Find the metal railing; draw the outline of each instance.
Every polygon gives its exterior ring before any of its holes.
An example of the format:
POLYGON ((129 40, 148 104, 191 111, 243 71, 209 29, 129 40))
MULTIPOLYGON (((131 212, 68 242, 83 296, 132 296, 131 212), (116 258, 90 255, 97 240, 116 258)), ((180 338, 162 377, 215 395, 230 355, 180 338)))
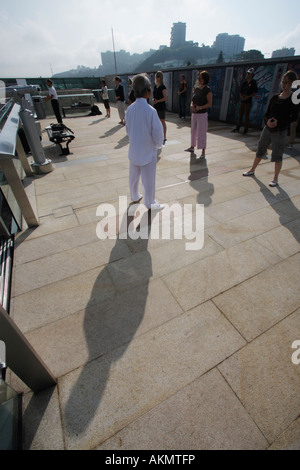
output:
MULTIPOLYGON (((40 391, 56 384, 55 378, 30 344, 24 335, 4 308, 0 304, 0 340, 5 344, 6 352, 6 365, 30 388, 35 392, 40 391)), ((17 151, 19 157, 22 161, 26 174, 32 173, 18 135, 20 119, 19 115, 21 108, 20 104, 14 104, 5 117, 5 122, 0 132, 0 170, 2 170, 20 208, 28 227, 34 227, 39 225, 37 218, 32 208, 14 163, 14 158, 17 151)), ((9 229, 7 235, 9 238, 9 229)))

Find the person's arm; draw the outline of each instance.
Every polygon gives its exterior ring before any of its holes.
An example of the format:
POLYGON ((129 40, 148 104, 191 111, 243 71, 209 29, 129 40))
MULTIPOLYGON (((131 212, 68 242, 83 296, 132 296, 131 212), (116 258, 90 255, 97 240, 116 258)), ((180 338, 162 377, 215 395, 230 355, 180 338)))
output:
POLYGON ((162 148, 164 139, 164 136, 162 124, 159 118, 157 113, 153 113, 152 118, 152 137, 154 142, 157 149, 162 148))
POLYGON ((53 99, 54 97, 54 95, 51 95, 49 92, 49 95, 45 97, 44 96, 44 101, 46 101, 46 102, 53 99))
POLYGON ((276 127, 278 122, 277 121, 273 116, 272 113, 272 105, 274 98, 275 97, 271 98, 271 99, 264 117, 264 121, 268 128, 272 128, 271 129, 276 127))

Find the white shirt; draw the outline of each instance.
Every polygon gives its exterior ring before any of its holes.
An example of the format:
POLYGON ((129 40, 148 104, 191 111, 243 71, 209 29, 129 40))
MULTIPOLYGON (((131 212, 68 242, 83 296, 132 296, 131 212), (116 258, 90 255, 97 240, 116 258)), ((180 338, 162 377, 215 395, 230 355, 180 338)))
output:
POLYGON ((109 98, 107 86, 104 86, 102 89, 102 96, 103 100, 108 100, 109 98))
POLYGON ((125 118, 126 130, 129 137, 129 160, 137 166, 143 166, 152 162, 157 159, 157 149, 162 148, 164 138, 162 125, 156 110, 148 104, 146 98, 138 98, 135 102, 128 107, 125 118))
POLYGON ((49 97, 50 95, 52 100, 53 99, 57 100, 58 98, 57 93, 54 87, 53 86, 49 88, 49 97))

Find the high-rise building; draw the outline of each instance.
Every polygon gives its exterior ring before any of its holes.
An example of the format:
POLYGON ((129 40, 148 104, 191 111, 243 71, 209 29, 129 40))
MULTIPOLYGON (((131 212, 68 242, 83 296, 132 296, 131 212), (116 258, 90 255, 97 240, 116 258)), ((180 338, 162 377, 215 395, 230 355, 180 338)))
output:
POLYGON ((170 46, 171 48, 184 47, 186 42, 186 23, 179 22, 177 23, 173 23, 173 26, 171 32, 171 39, 170 46))
POLYGON ((273 51, 272 56, 272 58, 286 57, 290 56, 294 56, 295 54, 295 48, 281 48, 283 49, 273 51))
POLYGON ((238 35, 230 35, 227 33, 222 33, 217 36, 215 41, 212 47, 216 49, 218 53, 222 51, 224 56, 228 57, 232 57, 240 54, 243 52, 245 43, 245 38, 238 35))

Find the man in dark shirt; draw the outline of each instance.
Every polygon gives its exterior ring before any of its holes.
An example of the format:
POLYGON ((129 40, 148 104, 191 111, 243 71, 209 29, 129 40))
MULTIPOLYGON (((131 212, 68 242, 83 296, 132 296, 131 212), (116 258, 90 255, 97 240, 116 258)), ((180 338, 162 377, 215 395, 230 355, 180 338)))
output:
POLYGON ((249 127, 249 119, 252 103, 252 98, 257 95, 258 90, 256 81, 253 78, 255 72, 254 68, 250 68, 247 72, 247 80, 242 84, 240 92, 240 98, 241 100, 239 114, 239 118, 236 127, 231 132, 238 132, 242 124, 243 120, 243 116, 245 115, 245 123, 244 134, 247 134, 249 127))

